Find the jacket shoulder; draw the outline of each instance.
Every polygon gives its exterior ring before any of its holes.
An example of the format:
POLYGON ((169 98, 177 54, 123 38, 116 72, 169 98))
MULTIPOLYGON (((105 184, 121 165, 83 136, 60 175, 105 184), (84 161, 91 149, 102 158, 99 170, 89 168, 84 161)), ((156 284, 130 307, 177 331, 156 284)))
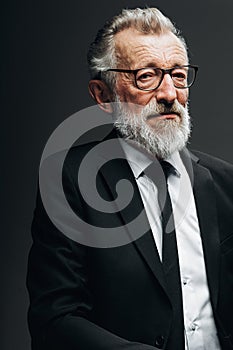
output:
POLYGON ((208 170, 215 169, 221 170, 226 169, 230 171, 233 171, 233 164, 230 163, 224 160, 209 154, 199 151, 195 150, 191 150, 190 153, 195 155, 197 158, 199 164, 205 166, 210 169, 208 170))
POLYGON ((193 153, 196 158, 196 160, 199 165, 204 167, 208 169, 213 177, 217 182, 224 183, 232 183, 233 181, 233 165, 230 163, 226 161, 211 155, 199 151, 193 150, 191 152, 192 155, 193 153))

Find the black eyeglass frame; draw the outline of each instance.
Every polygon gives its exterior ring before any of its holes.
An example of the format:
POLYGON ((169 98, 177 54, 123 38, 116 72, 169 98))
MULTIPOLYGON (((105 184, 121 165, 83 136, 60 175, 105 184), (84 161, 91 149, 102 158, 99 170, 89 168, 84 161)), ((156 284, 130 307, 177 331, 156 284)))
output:
POLYGON ((134 70, 126 69, 117 69, 111 68, 104 71, 105 72, 116 72, 129 73, 133 73, 134 75, 134 79, 136 87, 140 90, 145 91, 152 91, 157 89, 161 84, 163 80, 165 74, 169 74, 171 77, 172 79, 172 75, 171 75, 173 70, 179 68, 193 68, 194 70, 194 77, 192 83, 187 86, 183 87, 179 86, 175 86, 175 84, 173 85, 177 88, 182 89, 190 88, 194 83, 197 75, 198 68, 200 68, 196 65, 184 65, 180 66, 176 66, 172 68, 166 69, 159 68, 157 67, 147 67, 139 68, 134 70), (136 77, 137 73, 141 70, 142 70, 147 68, 156 69, 162 71, 161 79, 157 87, 155 88, 145 89, 141 88, 138 86, 136 77))

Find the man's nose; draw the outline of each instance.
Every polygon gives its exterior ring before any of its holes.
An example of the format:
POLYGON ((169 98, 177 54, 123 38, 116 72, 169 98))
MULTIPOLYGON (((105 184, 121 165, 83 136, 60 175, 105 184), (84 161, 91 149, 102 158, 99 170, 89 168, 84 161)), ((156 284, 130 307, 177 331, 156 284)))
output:
POLYGON ((169 74, 165 74, 161 83, 157 90, 155 90, 156 94, 156 98, 158 103, 161 103, 166 102, 167 104, 171 104, 176 100, 177 96, 177 91, 175 87, 172 79, 170 75, 169 74))

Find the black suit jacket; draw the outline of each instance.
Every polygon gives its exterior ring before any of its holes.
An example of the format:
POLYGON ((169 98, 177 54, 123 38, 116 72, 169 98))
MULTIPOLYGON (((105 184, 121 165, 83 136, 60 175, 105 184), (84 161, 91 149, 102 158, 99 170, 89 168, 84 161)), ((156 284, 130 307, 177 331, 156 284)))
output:
MULTIPOLYGON (((169 344, 169 337, 172 327, 172 309, 165 283, 162 268, 150 228, 140 237, 122 246, 105 248, 96 248, 77 243, 60 232, 47 215, 39 193, 32 227, 33 243, 29 258, 27 283, 30 295, 29 326, 32 337, 32 350, 58 349, 81 350, 146 350, 158 348, 178 350, 178 344, 169 344)), ((194 193, 201 232, 210 296, 219 338, 223 350, 233 349, 233 180, 233 166, 225 162, 196 151, 191 157, 193 169, 194 193)), ((117 198, 116 185, 120 179, 128 179, 133 185, 133 197, 128 206, 120 211, 105 213, 92 208, 82 197, 77 180, 77 173, 84 156, 99 143, 94 142, 81 146, 73 147, 66 158, 63 173, 63 184, 67 199, 74 212, 91 225, 108 228, 120 226, 133 220, 143 209, 142 201, 130 167, 125 159, 114 159, 105 163, 98 173, 96 183, 100 196, 110 202, 117 198)), ((54 195, 50 182, 48 190, 54 195)), ((186 150, 183 154, 185 163, 187 156, 186 150)), ((126 235, 133 236, 135 232, 127 232, 126 235)), ((50 161, 55 162, 57 155, 50 161)))

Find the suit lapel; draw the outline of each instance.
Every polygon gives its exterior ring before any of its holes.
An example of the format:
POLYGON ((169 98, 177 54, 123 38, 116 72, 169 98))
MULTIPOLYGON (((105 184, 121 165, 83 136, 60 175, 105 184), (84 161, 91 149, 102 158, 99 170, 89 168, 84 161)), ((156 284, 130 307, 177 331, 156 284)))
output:
POLYGON ((218 295, 219 279, 220 253, 220 246, 216 202, 214 184, 211 174, 208 169, 200 165, 195 161, 193 161, 194 189, 194 194, 196 205, 199 222, 203 245, 204 256, 206 264, 207 278, 210 292, 210 296, 214 307, 216 307, 218 295))
MULTIPOLYGON (((119 180, 124 179, 130 182, 132 186, 133 196, 128 206, 122 210, 119 210, 119 215, 126 230, 129 237, 129 242, 132 242, 163 288, 166 291, 164 276, 160 259, 145 211, 139 190, 135 179, 131 169, 122 152, 122 159, 114 159, 110 162, 108 167, 104 167, 101 169, 101 173, 108 187, 110 193, 112 193, 112 198, 114 198, 114 189, 116 188, 116 184, 119 180), (136 218, 138 218, 137 223, 132 225, 130 223, 136 218)), ((128 193, 126 193, 127 197, 128 193)))

